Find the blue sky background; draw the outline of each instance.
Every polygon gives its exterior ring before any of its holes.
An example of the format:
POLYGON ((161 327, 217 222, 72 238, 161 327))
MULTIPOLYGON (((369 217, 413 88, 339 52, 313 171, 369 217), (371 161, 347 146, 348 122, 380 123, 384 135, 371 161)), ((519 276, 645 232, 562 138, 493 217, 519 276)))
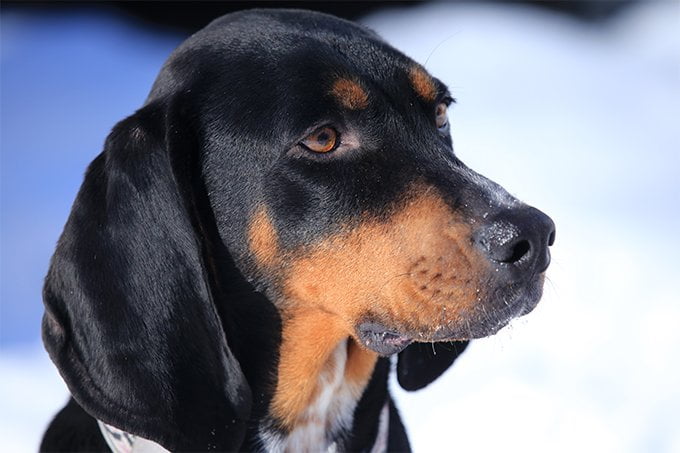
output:
MULTIPOLYGON (((680 2, 642 2, 607 24, 590 25, 553 13, 510 4, 442 3, 407 9, 394 8, 370 15, 363 21, 451 86, 458 103, 450 114, 456 152, 468 165, 505 186, 510 192, 551 214, 557 225, 557 238, 544 299, 535 311, 492 338, 475 342, 453 369, 428 389, 411 395, 394 388, 416 451, 440 451, 454 445, 459 451, 587 452, 680 452, 680 434, 675 423, 680 409, 680 328, 680 300, 677 296, 680 208, 680 2)), ((66 398, 66 389, 40 346, 41 286, 48 262, 88 163, 97 155, 110 128, 141 105, 163 61, 183 36, 149 30, 118 15, 72 8, 56 14, 3 11, 1 19, 0 84, 0 223, 0 435, 8 451, 35 451, 45 425, 66 398)))
POLYGON ((41 283, 57 238, 62 229, 87 165, 102 149, 103 141, 114 124, 141 106, 163 61, 183 37, 177 35, 153 33, 113 15, 75 10, 45 15, 9 11, 2 15, 1 69, 2 91, 1 127, 2 171, 1 185, 2 291, 0 342, 4 346, 36 342, 41 311, 41 283))

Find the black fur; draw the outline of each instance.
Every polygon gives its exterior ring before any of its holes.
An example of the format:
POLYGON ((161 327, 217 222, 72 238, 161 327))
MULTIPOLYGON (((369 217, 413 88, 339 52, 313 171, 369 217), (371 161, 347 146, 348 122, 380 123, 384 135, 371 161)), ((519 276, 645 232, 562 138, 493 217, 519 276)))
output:
MULTIPOLYGON (((143 108, 114 127, 101 154, 91 164, 56 249, 45 284, 44 343, 74 397, 52 423, 41 445, 41 451, 105 450, 94 418, 157 442, 173 451, 257 451, 257 424, 267 418, 276 374, 282 321, 271 299, 274 282, 254 264, 246 243, 247 222, 256 205, 266 204, 283 248, 290 250, 328 236, 339 225, 369 213, 377 217, 387 214, 401 194, 415 180, 437 186, 457 212, 478 220, 489 204, 489 195, 469 180, 475 177, 453 154, 448 130, 440 131, 433 125, 434 105, 446 97, 446 88, 437 80, 437 99, 430 104, 414 94, 406 75, 413 62, 364 27, 323 14, 286 10, 255 10, 224 16, 184 42, 165 64, 143 108), (304 154, 297 144, 306 132, 327 123, 361 132, 362 150, 334 158, 304 154), (374 93, 366 110, 347 112, 328 99, 329 81, 340 75, 360 77, 374 93)), ((357 408, 346 445, 352 451, 370 450, 377 434, 378 414, 387 401, 390 405, 390 450, 409 450, 408 440, 388 391, 389 359, 381 358, 357 408)), ((412 344, 398 355, 398 379, 409 391, 426 386, 447 369, 468 343, 452 344, 412 344)))
POLYGON ((399 358, 397 366, 397 376, 399 384, 405 389, 411 391, 419 390, 432 382, 442 374, 466 348, 468 344, 467 340, 457 342, 427 343, 414 343, 398 354, 399 358))

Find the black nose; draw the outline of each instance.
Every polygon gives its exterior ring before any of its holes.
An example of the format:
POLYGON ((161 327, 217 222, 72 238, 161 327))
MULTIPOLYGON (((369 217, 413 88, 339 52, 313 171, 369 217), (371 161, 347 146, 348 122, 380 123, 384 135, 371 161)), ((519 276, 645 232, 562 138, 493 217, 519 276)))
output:
POLYGON ((477 231, 473 238, 476 245, 493 262, 506 264, 517 270, 534 273, 540 273, 546 270, 550 262, 549 246, 553 245, 555 238, 555 225, 549 217, 537 209, 530 207, 523 207, 503 211, 494 216, 488 224, 477 231))

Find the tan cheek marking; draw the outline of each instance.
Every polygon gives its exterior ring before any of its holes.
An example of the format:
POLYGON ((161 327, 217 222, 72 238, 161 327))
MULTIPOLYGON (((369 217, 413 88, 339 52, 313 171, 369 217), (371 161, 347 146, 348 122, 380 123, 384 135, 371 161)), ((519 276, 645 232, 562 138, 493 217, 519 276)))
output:
POLYGON ((427 101, 434 101, 436 94, 436 88, 433 80, 426 72, 426 71, 419 66, 413 66, 409 72, 409 78, 412 86, 418 95, 427 101))
POLYGON ((259 207, 255 212, 250 221, 248 228, 248 241, 250 249, 254 256, 258 265, 263 266, 267 266, 273 264, 278 253, 278 236, 265 207, 259 207))
POLYGON ((341 78, 334 82, 331 89, 331 93, 338 101, 344 107, 351 110, 360 110, 365 109, 368 105, 368 96, 366 92, 358 82, 345 78, 341 78))
POLYGON ((368 222, 345 234, 341 234, 322 243, 311 253, 291 263, 291 271, 286 278, 285 298, 303 306, 315 307, 338 316, 348 333, 353 333, 355 325, 368 313, 373 313, 385 322, 408 331, 416 331, 421 335, 436 334, 437 330, 464 321, 464 316, 472 311, 482 296, 483 283, 480 279, 488 272, 488 263, 470 246, 470 227, 459 221, 438 195, 426 194, 411 201, 388 222, 368 222))
MULTIPOLYGON (((366 314, 372 314, 393 326, 425 336, 436 334, 439 327, 462 323, 484 295, 480 293, 483 283, 480 278, 488 272, 486 261, 470 246, 470 227, 461 222, 435 191, 420 187, 411 192, 421 194, 412 198, 386 221, 368 220, 353 228, 343 231, 287 260, 280 306, 283 318, 283 327, 277 385, 272 404, 272 413, 284 427, 291 428, 305 422, 302 415, 318 394, 318 377, 336 365, 328 359, 338 343, 355 334, 355 327, 366 314)), ((355 397, 359 399, 373 371, 378 356, 351 339, 348 344, 348 354, 344 377, 355 397)))

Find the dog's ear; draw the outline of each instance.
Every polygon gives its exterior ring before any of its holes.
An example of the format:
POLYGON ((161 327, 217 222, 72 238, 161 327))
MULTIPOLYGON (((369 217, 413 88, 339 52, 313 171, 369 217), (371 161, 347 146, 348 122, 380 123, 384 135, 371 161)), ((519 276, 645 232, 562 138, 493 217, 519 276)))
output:
POLYGON ((243 439, 251 407, 250 390, 239 365, 227 343, 227 336, 212 299, 210 270, 205 261, 205 242, 201 236, 187 178, 186 156, 195 152, 178 142, 183 125, 172 113, 172 102, 155 101, 117 125, 107 139, 104 150, 90 165, 50 265, 44 289, 45 312, 42 329, 45 346, 78 403, 93 417, 128 432, 157 442, 172 451, 237 450, 243 439))
POLYGON ((413 343, 398 354, 397 371, 398 382, 404 390, 413 391, 418 390, 428 385, 440 376, 456 359, 465 349, 469 342, 467 341, 455 341, 453 342, 423 343, 413 343))

